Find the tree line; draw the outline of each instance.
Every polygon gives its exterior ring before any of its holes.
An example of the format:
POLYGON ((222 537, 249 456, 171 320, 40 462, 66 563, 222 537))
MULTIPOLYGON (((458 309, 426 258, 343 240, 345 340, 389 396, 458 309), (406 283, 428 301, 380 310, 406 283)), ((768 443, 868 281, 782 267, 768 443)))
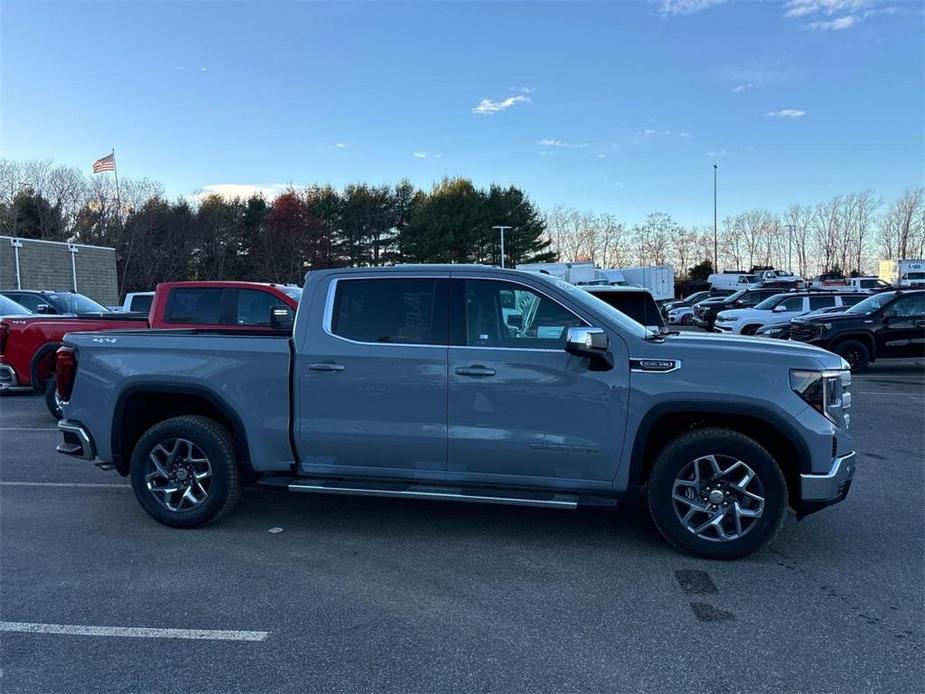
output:
POLYGON ((887 205, 871 191, 841 195, 815 205, 792 205, 782 212, 755 209, 724 217, 717 227, 715 255, 713 226, 682 226, 665 213, 654 212, 637 225, 627 225, 611 214, 596 214, 558 206, 546 214, 547 231, 553 251, 563 260, 591 260, 603 267, 660 264, 673 264, 680 279, 686 278, 690 269, 706 261, 713 267, 731 270, 765 266, 791 270, 805 278, 821 273, 876 274, 879 259, 925 258, 925 188, 912 188, 887 205))
POLYGON ((151 289, 160 281, 231 279, 300 283, 307 269, 426 262, 499 264, 502 258, 496 225, 508 226, 504 251, 506 265, 554 260, 542 213, 520 188, 494 185, 480 189, 464 178, 446 179, 424 192, 405 180, 393 185, 351 184, 339 191, 328 184, 289 189, 271 200, 256 194, 246 199, 204 195, 168 201, 160 184, 146 179, 122 179, 118 192, 110 175, 85 175, 75 169, 45 161, 24 163, 1 160, 0 165, 0 234, 108 246, 115 247, 121 292, 151 289))
POLYGON ((351 184, 339 190, 329 185, 290 188, 271 200, 257 194, 246 199, 204 195, 168 200, 160 183, 145 179, 122 179, 118 195, 111 175, 92 175, 47 161, 18 162, 0 159, 0 234, 115 247, 121 291, 148 290, 161 281, 188 279, 240 279, 300 283, 306 270, 342 266, 370 266, 403 262, 501 263, 497 225, 506 225, 505 263, 591 260, 601 267, 672 264, 680 280, 709 268, 746 269, 756 266, 788 267, 805 278, 821 272, 876 273, 877 260, 925 256, 925 188, 912 188, 887 205, 871 191, 838 196, 813 206, 793 205, 780 212, 755 209, 724 217, 717 231, 718 255, 714 257, 713 226, 683 226, 664 212, 653 212, 638 224, 628 225, 613 214, 598 214, 557 206, 543 213, 520 188, 492 185, 481 189, 465 178, 444 179, 425 192, 405 180, 393 185, 351 184))

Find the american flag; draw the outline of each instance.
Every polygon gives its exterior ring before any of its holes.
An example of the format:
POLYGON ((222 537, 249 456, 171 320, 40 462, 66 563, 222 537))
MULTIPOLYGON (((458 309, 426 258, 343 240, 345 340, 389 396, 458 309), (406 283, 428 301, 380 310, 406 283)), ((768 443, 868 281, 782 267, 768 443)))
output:
POLYGON ((115 171, 115 163, 114 152, 95 161, 92 166, 93 174, 108 171, 115 171))

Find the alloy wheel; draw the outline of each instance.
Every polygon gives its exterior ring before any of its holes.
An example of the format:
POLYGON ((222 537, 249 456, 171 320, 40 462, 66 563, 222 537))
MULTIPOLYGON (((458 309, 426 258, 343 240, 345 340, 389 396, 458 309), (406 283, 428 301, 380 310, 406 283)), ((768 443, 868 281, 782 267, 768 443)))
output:
POLYGON ((674 480, 672 492, 673 505, 678 518, 686 529, 699 538, 711 541, 725 542, 739 539, 755 527, 763 514, 765 503, 763 486, 756 472, 744 462, 731 456, 721 455, 705 455, 697 458, 686 465, 674 480))
POLYGON ((167 509, 174 512, 179 512, 192 510, 202 505, 208 497, 212 476, 211 464, 202 449, 187 439, 172 438, 162 441, 153 447, 147 458, 145 481, 147 489, 167 509))

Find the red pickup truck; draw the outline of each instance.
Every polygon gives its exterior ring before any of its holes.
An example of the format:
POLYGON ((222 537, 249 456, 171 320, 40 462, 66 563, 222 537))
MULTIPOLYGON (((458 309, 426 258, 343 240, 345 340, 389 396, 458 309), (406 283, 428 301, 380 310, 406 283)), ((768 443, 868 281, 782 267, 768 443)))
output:
POLYGON ((302 290, 298 287, 282 285, 231 281, 164 282, 157 286, 149 314, 114 312, 99 312, 90 314, 14 316, 0 317, 0 391, 31 390, 44 393, 49 410, 57 419, 61 416, 55 390, 55 373, 56 353, 66 333, 138 328, 222 330, 251 330, 262 327, 272 330, 290 330, 302 290))

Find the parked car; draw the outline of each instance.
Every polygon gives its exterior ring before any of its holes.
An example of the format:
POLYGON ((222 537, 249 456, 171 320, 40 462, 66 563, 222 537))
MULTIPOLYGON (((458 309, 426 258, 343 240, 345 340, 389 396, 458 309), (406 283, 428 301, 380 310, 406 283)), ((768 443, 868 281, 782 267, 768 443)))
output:
POLYGON ((118 306, 114 306, 108 307, 113 311, 136 312, 141 312, 148 313, 154 298, 155 292, 131 292, 127 293, 122 304, 118 306))
POLYGON ((0 317, 7 316, 19 316, 32 315, 32 312, 20 304, 0 294, 0 317))
POLYGON ((844 280, 852 291, 860 292, 869 294, 893 289, 892 285, 876 277, 851 277, 844 280))
MULTIPOLYGON (((118 328, 220 328, 228 330, 259 327, 266 329, 271 328, 271 309, 282 305, 289 314, 278 318, 278 326, 290 330, 300 292, 298 288, 246 282, 173 282, 158 285, 150 313, 111 312, 96 304, 101 311, 64 316, 44 315, 5 318, 0 321, 0 390, 32 390, 44 393, 49 411, 56 417, 60 418, 60 406, 55 395, 55 370, 56 352, 67 332, 95 332, 118 328)), ((73 308, 86 308, 89 300, 76 294, 67 294, 73 308)), ((25 295, 47 301, 55 300, 49 293, 32 292, 25 295)))
POLYGON ((708 280, 712 288, 719 289, 737 291, 745 289, 753 289, 761 287, 761 279, 757 276, 742 272, 735 272, 733 273, 725 272, 723 273, 716 273, 709 275, 708 280))
POLYGON ((679 319, 671 320, 672 311, 676 311, 682 309, 690 309, 695 304, 700 301, 710 297, 710 290, 705 290, 692 293, 688 296, 678 300, 670 301, 666 302, 661 305, 661 309, 663 317, 668 323, 676 323, 681 322, 679 319))
POLYGON ((716 317, 714 327, 715 331, 748 335, 754 335, 758 329, 767 325, 788 324, 792 319, 818 309, 830 307, 846 307, 858 302, 865 295, 844 295, 827 292, 788 292, 771 296, 753 307, 719 311, 716 317))
POLYGON ((656 526, 674 544, 699 556, 731 558, 745 555, 770 542, 782 524, 788 503, 802 516, 846 498, 855 470, 853 443, 847 428, 847 364, 829 352, 783 342, 758 341, 744 350, 738 338, 653 333, 581 288, 538 274, 478 266, 416 266, 322 270, 309 272, 292 337, 183 331, 112 331, 101 340, 90 334, 68 334, 57 361, 58 387, 63 406, 61 453, 95 461, 128 477, 140 506, 161 524, 180 528, 199 527, 226 514, 240 498, 242 469, 261 475, 261 483, 292 491, 497 503, 571 509, 587 504, 610 505, 644 487, 656 526), (503 307, 518 307, 520 319, 505 320, 503 307))
POLYGON ((665 326, 661 312, 650 291, 646 289, 635 287, 605 286, 588 286, 583 289, 642 325, 656 332, 660 332, 665 326))
POLYGON ((25 290, 11 289, 9 290, 0 290, 0 294, 23 306, 33 313, 43 315, 82 315, 108 313, 109 309, 81 294, 75 292, 65 291, 25 290))
POLYGON ((720 311, 737 308, 749 308, 755 306, 765 299, 780 293, 779 289, 745 289, 726 296, 702 301, 694 306, 693 324, 705 330, 713 332, 716 317, 720 311))
MULTIPOLYGON (((805 317, 823 315, 834 313, 843 313, 847 307, 853 305, 861 300, 866 299, 867 295, 854 294, 856 295, 842 295, 843 305, 837 306, 832 306, 815 310, 805 314, 805 317)), ((764 326, 756 331, 755 335, 759 337, 765 337, 779 339, 789 339, 790 335, 790 321, 786 323, 775 323, 764 326)))
POLYGON ((790 339, 808 343, 825 348, 844 358, 855 372, 864 370, 871 361, 883 358, 904 358, 925 356, 925 290, 896 290, 875 294, 847 309, 844 313, 798 318, 791 322, 790 339))

